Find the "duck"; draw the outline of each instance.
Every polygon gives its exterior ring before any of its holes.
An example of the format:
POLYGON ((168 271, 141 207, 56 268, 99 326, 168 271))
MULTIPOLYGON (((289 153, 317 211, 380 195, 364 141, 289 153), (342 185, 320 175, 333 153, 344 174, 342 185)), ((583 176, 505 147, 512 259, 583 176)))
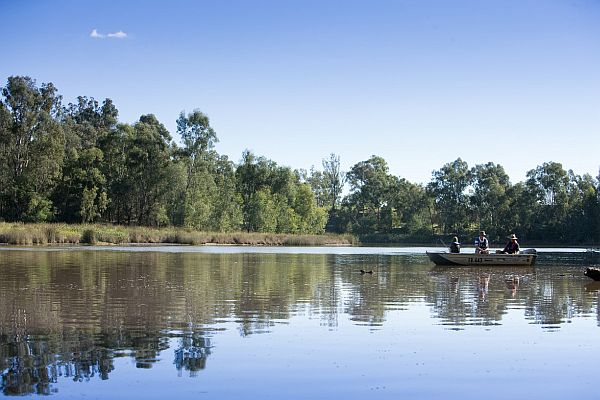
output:
POLYGON ((367 271, 363 269, 361 269, 360 272, 362 274, 373 274, 373 271, 371 270, 367 271))

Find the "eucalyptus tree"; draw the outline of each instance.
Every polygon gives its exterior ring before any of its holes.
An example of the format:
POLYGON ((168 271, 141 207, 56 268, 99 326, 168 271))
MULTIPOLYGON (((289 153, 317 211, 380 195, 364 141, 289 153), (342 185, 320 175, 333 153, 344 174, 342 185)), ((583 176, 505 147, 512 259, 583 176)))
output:
POLYGON ((95 147, 77 150, 73 148, 67 148, 65 164, 60 182, 53 195, 54 204, 58 211, 58 217, 61 221, 72 222, 92 222, 100 219, 108 206, 107 181, 101 170, 103 162, 103 154, 101 150, 95 147))
POLYGON ((0 171, 2 186, 0 190, 0 207, 6 220, 43 221, 53 219, 53 207, 49 198, 60 176, 63 162, 65 140, 63 130, 58 120, 61 110, 61 99, 52 83, 43 84, 38 88, 35 81, 29 77, 11 76, 2 90, 2 98, 0 102, 0 171))
POLYGON ((106 136, 110 130, 115 129, 118 119, 118 111, 111 99, 105 99, 101 105, 94 97, 79 96, 76 103, 70 103, 63 109, 62 118, 62 122, 65 127, 65 134, 67 138, 67 143, 68 147, 85 148, 98 147, 98 143, 106 136))
POLYGON ((182 111, 177 121, 177 132, 181 137, 183 144, 180 161, 186 166, 186 183, 181 198, 183 213, 183 225, 193 227, 197 229, 208 229, 212 227, 212 216, 216 204, 217 188, 213 174, 215 163, 219 156, 213 149, 215 144, 218 140, 215 130, 211 127, 208 116, 197 109, 187 115, 182 111))
POLYGON ((467 163, 459 158, 456 160, 446 164, 439 170, 433 171, 433 177, 427 187, 434 199, 436 212, 440 219, 443 233, 457 233, 468 229, 470 224, 468 220, 469 210, 469 201, 467 190, 472 181, 472 177, 467 163))
POLYGON ((323 177, 323 182, 325 190, 324 196, 329 202, 329 207, 330 211, 335 211, 337 205, 339 204, 342 192, 346 177, 345 173, 341 171, 340 162, 340 157, 331 152, 329 159, 322 159, 323 171, 322 175, 323 177))
POLYGON ((10 199, 11 177, 9 173, 8 161, 9 139, 9 131, 11 124, 11 115, 9 111, 2 100, 0 103, 0 220, 2 220, 9 217, 10 211, 10 199))
POLYGON ((309 185, 301 182, 301 173, 290 168, 279 166, 274 162, 263 157, 257 157, 249 151, 245 151, 242 156, 242 160, 236 170, 237 191, 241 199, 242 211, 243 229, 250 231, 292 233, 323 233, 326 222, 326 212, 317 205, 315 197, 309 185))
POLYGON ((596 244, 600 243, 600 215, 598 185, 598 181, 588 174, 582 176, 576 175, 571 171, 569 171, 570 186, 569 191, 569 211, 565 229, 570 235, 569 240, 585 244, 596 244))
POLYGON ((548 162, 527 172, 527 180, 525 184, 527 189, 534 201, 531 205, 536 223, 531 225, 531 233, 537 238, 541 238, 557 240, 565 240, 567 233, 565 230, 565 224, 569 207, 569 186, 570 182, 568 172, 563 169, 562 164, 554 162, 548 162))
POLYGON ((510 233, 516 233, 524 241, 529 239, 529 234, 537 224, 536 210, 535 205, 537 201, 535 195, 530 192, 524 182, 518 182, 507 189, 508 211, 500 216, 503 228, 499 228, 495 233, 497 238, 504 238, 505 234, 510 233))
POLYGON ((210 125, 209 117, 197 109, 187 115, 182 111, 177 121, 177 132, 181 137, 183 144, 183 151, 188 160, 188 185, 190 184, 191 178, 198 164, 207 156, 208 152, 214 148, 214 144, 219 142, 215 131, 210 125))
POLYGON ((241 161, 238 165, 235 172, 237 187, 237 191, 240 195, 242 199, 243 228, 248 231, 254 231, 256 228, 257 214, 261 210, 265 209, 264 205, 271 193, 262 192, 259 196, 255 198, 255 194, 259 191, 266 188, 270 188, 270 182, 273 175, 273 170, 277 167, 274 162, 263 157, 256 157, 251 151, 247 150, 243 152, 241 161))
POLYGON ((91 222, 101 218, 107 207, 109 201, 107 183, 104 173, 104 154, 102 147, 111 131, 116 129, 118 111, 110 99, 106 99, 101 106, 95 99, 79 96, 75 104, 71 103, 63 109, 62 118, 62 124, 66 138, 66 150, 62 176, 53 196, 53 200, 60 219, 69 222, 91 222))
POLYGON ((393 222, 393 227, 399 229, 401 233, 412 234, 426 234, 432 233, 430 227, 430 215, 429 210, 430 200, 425 189, 422 185, 412 183, 403 178, 398 178, 396 181, 391 193, 391 204, 393 207, 395 220, 393 222))
POLYGON ((389 227, 389 215, 390 199, 390 191, 393 186, 395 177, 389 175, 389 169, 387 163, 382 157, 376 156, 372 156, 368 160, 359 162, 350 168, 346 175, 346 179, 350 186, 350 192, 345 202, 346 209, 352 216, 353 223, 354 227, 352 229, 358 233, 370 233, 387 231, 389 227))
POLYGON ((132 204, 129 197, 131 193, 129 185, 130 184, 128 162, 128 155, 131 142, 135 134, 133 126, 128 124, 117 124, 115 128, 108 131, 107 135, 98 140, 98 145, 103 153, 103 162, 101 166, 102 173, 106 179, 107 195, 109 200, 106 211, 104 212, 103 220, 109 222, 121 224, 131 221, 131 208, 132 204))
POLYGON ((277 228, 277 212, 274 199, 269 187, 264 186, 251 194, 245 208, 246 214, 246 219, 245 223, 247 227, 248 231, 263 232, 275 232, 277 228))
POLYGON ((140 120, 128 129, 125 142, 125 150, 126 154, 125 165, 126 170, 124 186, 125 194, 129 202, 126 209, 126 222, 144 225, 161 225, 166 223, 167 214, 164 202, 164 197, 168 192, 170 182, 169 169, 171 162, 171 150, 170 145, 171 137, 167 129, 151 114, 140 116, 140 120))
POLYGON ((214 205, 211 217, 211 224, 210 229, 217 231, 235 231, 239 230, 242 224, 242 198, 236 189, 235 165, 226 156, 222 155, 215 158, 213 165, 212 174, 216 189, 214 200, 214 205))
POLYGON ((324 233, 327 220, 327 212, 325 208, 317 206, 315 197, 309 185, 305 183, 299 183, 297 187, 293 207, 294 214, 297 215, 297 232, 304 234, 320 234, 324 233))
POLYGON ((496 234, 503 235, 512 228, 510 218, 510 194, 511 184, 509 178, 504 169, 501 165, 488 162, 489 163, 477 165, 470 170, 471 175, 473 191, 470 197, 473 213, 478 223, 478 229, 483 229, 492 232, 496 234))
POLYGON ((310 185, 312 192, 313 192, 318 206, 323 207, 330 205, 328 193, 328 185, 325 179, 323 171, 315 169, 312 165, 310 171, 308 174, 304 171, 300 175, 304 177, 305 182, 310 185))

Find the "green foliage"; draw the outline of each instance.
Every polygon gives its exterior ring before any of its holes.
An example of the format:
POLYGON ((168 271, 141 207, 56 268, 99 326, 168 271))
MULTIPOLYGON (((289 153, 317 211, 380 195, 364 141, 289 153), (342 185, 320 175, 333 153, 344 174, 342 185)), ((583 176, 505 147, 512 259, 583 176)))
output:
POLYGON ((391 224, 390 220, 385 217, 389 215, 390 188, 393 183, 394 177, 388 173, 388 167, 386 162, 383 158, 376 156, 372 156, 369 160, 360 162, 354 165, 346 175, 347 180, 350 185, 351 192, 345 203, 346 207, 353 216, 353 224, 352 231, 359 233, 364 233, 368 231, 383 231, 389 228, 391 224))
POLYGON ((59 219, 70 222, 91 222, 101 219, 108 206, 107 180, 102 167, 105 163, 101 145, 116 127, 118 112, 110 100, 106 98, 101 107, 95 99, 79 96, 76 104, 70 103, 63 111, 61 120, 66 139, 66 150, 62 176, 53 195, 53 200, 56 205, 59 219))
POLYGON ((96 232, 93 228, 89 228, 84 230, 81 237, 81 243, 93 245, 97 244, 98 240, 97 239, 96 232))
POLYGON ((245 151, 242 161, 236 170, 237 189, 241 196, 242 204, 243 226, 247 231, 293 233, 302 233, 323 232, 326 220, 320 217, 323 213, 317 205, 317 201, 310 185, 300 181, 300 174, 286 167, 280 167, 274 162, 263 157, 255 157, 251 152, 245 151))
POLYGON ((38 193, 32 193, 29 197, 29 202, 23 220, 26 222, 43 222, 51 220, 53 216, 53 211, 52 204, 50 200, 37 194, 38 193))
POLYGON ((327 208, 330 211, 334 211, 336 207, 340 204, 341 195, 346 177, 345 173, 341 171, 340 164, 340 157, 331 152, 329 159, 322 159, 323 171, 318 171, 311 167, 310 175, 306 177, 306 182, 310 185, 315 197, 318 206, 327 208))
POLYGON ((262 188, 253 194, 249 201, 248 210, 249 210, 248 221, 252 231, 261 232, 275 232, 277 225, 277 215, 272 195, 269 188, 262 188))
POLYGON ((122 182, 118 182, 120 194, 124 196, 123 203, 125 217, 127 223, 135 223, 141 225, 155 225, 154 217, 169 191, 169 178, 167 174, 171 160, 170 135, 164 126, 158 121, 154 115, 150 114, 139 117, 140 119, 132 128, 128 128, 124 139, 126 157, 124 166, 125 172, 122 182))
POLYGON ((60 176, 63 162, 65 141, 62 127, 58 120, 60 109, 60 99, 53 84, 43 84, 38 88, 35 81, 28 77, 9 77, 6 87, 2 88, 3 99, 0 103, 0 180, 0 209, 7 220, 47 220, 53 217, 53 209, 48 206, 49 198, 60 176))
POLYGON ((177 132, 181 137, 184 144, 183 150, 186 156, 194 161, 202 157, 205 153, 213 148, 218 139, 216 133, 210 125, 208 117, 199 110, 195 110, 186 116, 182 111, 177 121, 177 132))
POLYGON ((438 218, 444 232, 460 232, 469 228, 468 219, 469 214, 467 188, 472 183, 472 177, 467 163, 459 158, 451 163, 445 164, 441 169, 433 172, 433 178, 427 188, 435 202, 438 218))
POLYGON ((488 163, 484 165, 477 165, 471 169, 471 174, 473 190, 470 199, 470 204, 472 208, 472 212, 477 222, 477 228, 493 232, 509 232, 513 226, 511 219, 512 210, 510 204, 510 195, 511 185, 509 179, 502 166, 492 163, 488 163))
POLYGON ((228 160, 226 156, 222 156, 215 160, 213 171, 213 178, 216 189, 213 211, 211 217, 211 230, 222 232, 235 231, 239 230, 242 225, 243 218, 242 213, 242 197, 236 190, 236 179, 234 166, 232 162, 228 160))
POLYGON ((494 241, 515 231, 523 240, 599 244, 600 240, 600 203, 598 179, 587 175, 579 176, 554 162, 545 163, 528 172, 526 181, 512 185, 502 166, 489 162, 471 168, 460 158, 433 172, 432 179, 425 187, 391 174, 385 160, 377 156, 358 162, 345 174, 340 167, 340 157, 332 153, 322 161, 322 170, 296 171, 246 150, 237 165, 214 150, 218 138, 206 115, 198 110, 178 115, 177 129, 182 145, 175 144, 167 130, 153 114, 142 115, 135 124, 118 124, 118 111, 110 99, 99 102, 92 98, 81 96, 64 107, 55 87, 50 83, 39 86, 30 77, 9 77, 0 100, 0 221, 106 223, 139 226, 128 231, 110 228, 89 228, 83 236, 81 229, 67 233, 56 227, 35 228, 31 235, 13 227, 9 238, 16 243, 49 243, 80 240, 117 243, 130 241, 204 243, 247 242, 257 235, 256 243, 287 243, 295 240, 269 234, 309 235, 331 232, 360 234, 369 240, 429 240, 437 234, 472 235, 484 228, 494 241), (172 227, 185 227, 177 232, 164 233, 172 227), (346 182, 349 190, 346 196, 341 195, 346 182), (148 227, 166 227, 161 232, 148 227), (242 239, 240 230, 247 231, 242 239))
POLYGON ((81 204, 79 212, 82 222, 87 223, 92 222, 98 219, 107 206, 108 200, 106 196, 106 192, 98 193, 97 187, 87 188, 87 187, 83 189, 81 204))

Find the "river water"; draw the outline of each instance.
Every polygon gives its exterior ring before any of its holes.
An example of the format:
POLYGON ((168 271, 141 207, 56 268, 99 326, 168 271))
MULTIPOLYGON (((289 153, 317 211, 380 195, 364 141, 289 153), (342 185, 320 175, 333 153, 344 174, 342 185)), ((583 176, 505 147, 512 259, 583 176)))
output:
POLYGON ((206 246, 0 248, 0 395, 49 395, 53 398, 144 399, 378 399, 459 398, 512 399, 517 398, 562 399, 572 396, 598 397, 596 378, 600 348, 599 284, 582 275, 584 268, 599 261, 569 249, 545 249, 534 268, 437 268, 425 257, 425 248, 285 248, 206 246))

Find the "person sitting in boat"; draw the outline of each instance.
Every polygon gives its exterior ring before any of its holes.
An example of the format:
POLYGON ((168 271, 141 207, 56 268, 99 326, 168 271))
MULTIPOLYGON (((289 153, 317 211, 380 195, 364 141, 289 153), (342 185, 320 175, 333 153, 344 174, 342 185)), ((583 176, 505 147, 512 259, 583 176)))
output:
POLYGON ((489 254, 490 250, 489 249, 489 242, 486 236, 486 235, 485 231, 480 231, 480 233, 479 237, 475 239, 475 253, 480 254, 489 254))
POLYGON ((517 243, 517 238, 515 234, 513 233, 508 237, 509 241, 504 248, 502 252, 504 254, 518 254, 520 250, 520 246, 518 242, 517 243))
POLYGON ((449 250, 450 248, 450 253, 460 253, 460 244, 457 237, 455 236, 453 239, 453 241, 450 245, 449 250))

